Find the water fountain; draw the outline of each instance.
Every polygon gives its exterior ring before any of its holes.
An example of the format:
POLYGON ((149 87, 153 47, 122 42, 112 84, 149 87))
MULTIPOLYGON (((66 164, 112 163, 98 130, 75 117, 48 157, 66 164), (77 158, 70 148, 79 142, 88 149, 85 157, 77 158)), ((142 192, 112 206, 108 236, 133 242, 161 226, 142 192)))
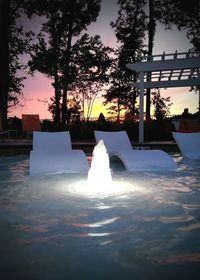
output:
POLYGON ((98 185, 100 189, 101 188, 108 187, 112 185, 112 179, 109 161, 109 157, 103 141, 104 140, 100 140, 98 144, 95 147, 93 151, 93 156, 91 164, 91 167, 88 173, 88 177, 87 182, 88 186, 93 186, 93 187, 98 185))
MULTIPOLYGON (((134 190, 137 194, 138 190, 137 186, 136 186, 125 181, 120 179, 117 180, 112 178, 110 166, 109 156, 105 146, 103 140, 100 140, 94 148, 93 152, 91 166, 87 178, 86 182, 84 181, 78 181, 72 184, 71 190, 73 193, 85 195, 90 196, 106 197, 112 195, 120 195, 120 194, 124 195, 129 192, 134 190)), ((141 188, 140 187, 138 191, 141 192, 141 188)))

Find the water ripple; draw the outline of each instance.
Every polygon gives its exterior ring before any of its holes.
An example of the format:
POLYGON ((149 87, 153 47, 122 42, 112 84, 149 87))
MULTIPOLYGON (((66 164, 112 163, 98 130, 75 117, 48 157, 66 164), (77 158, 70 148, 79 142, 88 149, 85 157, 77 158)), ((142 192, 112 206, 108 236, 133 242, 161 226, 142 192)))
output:
POLYGON ((163 217, 164 216, 160 217, 160 221, 163 223, 178 223, 187 222, 195 219, 194 218, 194 217, 190 215, 186 216, 180 216, 166 217, 167 216, 163 217))
POLYGON ((154 257, 153 259, 156 263, 163 264, 182 264, 188 262, 200 262, 200 253, 188 253, 184 254, 172 254, 167 256, 159 257, 154 257))
POLYGON ((191 224, 191 225, 179 228, 178 229, 178 230, 185 231, 191 231, 195 230, 200 229, 200 223, 193 223, 195 224, 191 224))
POLYGON ((88 223, 72 224, 74 227, 86 227, 90 228, 101 227, 105 225, 107 225, 113 223, 119 219, 119 217, 117 217, 110 219, 105 219, 94 223, 90 223, 86 224, 88 223))

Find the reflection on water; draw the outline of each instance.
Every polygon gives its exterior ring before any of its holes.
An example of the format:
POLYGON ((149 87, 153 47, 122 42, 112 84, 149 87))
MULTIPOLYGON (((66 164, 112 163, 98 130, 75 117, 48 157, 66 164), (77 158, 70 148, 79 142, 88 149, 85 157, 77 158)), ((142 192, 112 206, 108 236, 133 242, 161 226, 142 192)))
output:
POLYGON ((28 175, 28 158, 23 156, 0 158, 0 224, 1 228, 0 237, 0 244, 2 260, 0 267, 0 273, 1 279, 53 279, 57 280, 66 279, 146 279, 198 279, 200 266, 200 162, 192 162, 177 158, 179 168, 178 171, 153 173, 147 172, 139 172, 131 173, 114 170, 113 174, 114 188, 108 190, 104 188, 95 189, 87 188, 86 176, 65 174, 31 179, 28 175))
POLYGON ((88 228, 96 227, 100 227, 105 225, 110 224, 114 222, 120 218, 118 217, 114 217, 116 218, 108 219, 107 219, 93 223, 85 224, 80 223, 82 224, 73 224, 73 226, 78 227, 90 227, 88 228))
MULTIPOLYGON (((187 262, 200 262, 200 253, 194 253, 192 254, 183 254, 171 255, 164 257, 158 257, 154 259, 154 260, 160 264, 172 264, 174 263, 179 264, 183 264, 187 262)), ((192 279, 192 274, 191 277, 192 279)))

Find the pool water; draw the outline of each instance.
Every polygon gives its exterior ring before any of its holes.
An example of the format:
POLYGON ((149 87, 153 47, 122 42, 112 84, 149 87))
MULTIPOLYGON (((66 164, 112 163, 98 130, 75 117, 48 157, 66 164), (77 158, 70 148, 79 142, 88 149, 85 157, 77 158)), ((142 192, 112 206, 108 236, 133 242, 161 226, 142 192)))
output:
POLYGON ((172 155, 178 163, 178 171, 168 172, 138 172, 132 173, 120 170, 115 166, 112 176, 115 183, 113 189, 103 188, 87 188, 86 175, 75 175, 71 174, 55 175, 38 178, 30 178, 28 173, 29 161, 28 156, 0 157, 0 241, 0 279, 5 280, 27 280, 67 280, 92 279, 127 280, 184 279, 199 280, 200 269, 200 161, 191 161, 182 159, 179 154, 172 155))

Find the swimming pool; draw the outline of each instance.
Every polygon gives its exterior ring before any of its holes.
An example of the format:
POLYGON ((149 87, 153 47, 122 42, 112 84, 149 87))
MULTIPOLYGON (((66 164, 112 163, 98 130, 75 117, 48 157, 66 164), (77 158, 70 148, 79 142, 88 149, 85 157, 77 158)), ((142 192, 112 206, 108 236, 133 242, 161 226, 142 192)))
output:
POLYGON ((28 176, 29 157, 23 155, 12 157, 0 157, 0 245, 1 254, 0 271, 0 280, 17 279, 39 280, 44 279, 52 280, 81 279, 111 279, 115 280, 150 279, 199 279, 200 269, 200 162, 184 160, 176 153, 174 157, 178 163, 178 171, 170 172, 139 172, 131 173, 115 169, 113 173, 113 180, 119 183, 118 188, 110 190, 103 189, 93 190, 85 188, 86 175, 57 175, 34 179, 28 176))

